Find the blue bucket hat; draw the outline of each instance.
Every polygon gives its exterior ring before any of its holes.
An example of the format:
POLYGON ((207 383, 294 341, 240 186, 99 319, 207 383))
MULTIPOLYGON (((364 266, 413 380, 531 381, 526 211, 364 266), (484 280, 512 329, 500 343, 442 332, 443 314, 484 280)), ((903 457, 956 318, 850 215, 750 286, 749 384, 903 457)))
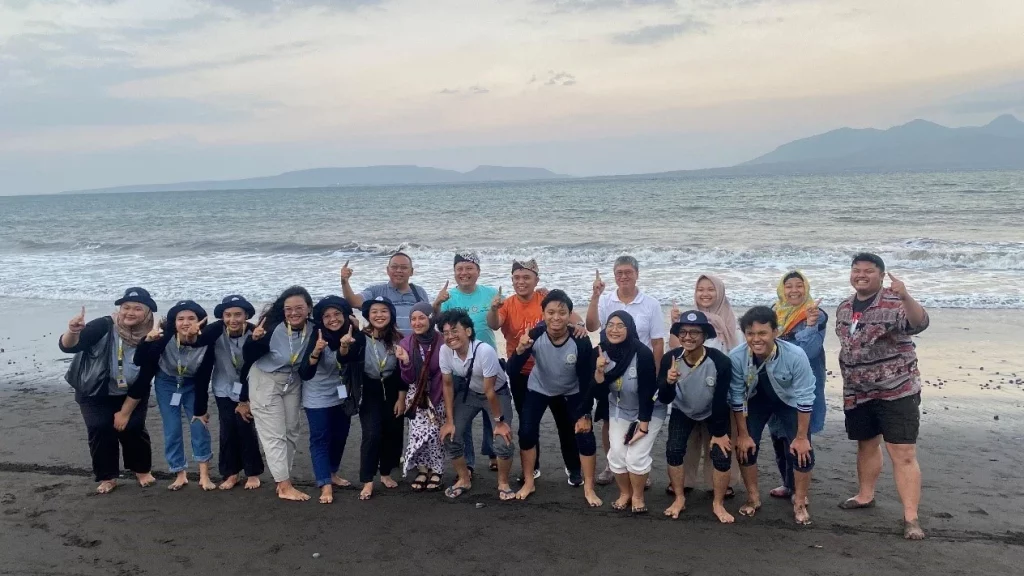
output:
POLYGON ((139 287, 131 287, 126 290, 123 296, 114 302, 117 307, 127 302, 133 302, 141 304, 147 307, 153 313, 157 312, 157 306, 155 302, 151 297, 148 291, 139 287))
POLYGON ((703 312, 696 310, 689 310, 681 314, 679 320, 671 325, 670 333, 678 337, 679 332, 684 325, 689 325, 698 326, 702 328, 705 334, 706 339, 710 340, 717 337, 717 333, 714 327, 703 312))
POLYGON ((175 321, 177 314, 183 311, 191 311, 195 313, 199 321, 207 317, 207 313, 203 307, 194 301, 190 300, 183 300, 178 302, 168 311, 166 325, 172 327, 175 325, 175 321))

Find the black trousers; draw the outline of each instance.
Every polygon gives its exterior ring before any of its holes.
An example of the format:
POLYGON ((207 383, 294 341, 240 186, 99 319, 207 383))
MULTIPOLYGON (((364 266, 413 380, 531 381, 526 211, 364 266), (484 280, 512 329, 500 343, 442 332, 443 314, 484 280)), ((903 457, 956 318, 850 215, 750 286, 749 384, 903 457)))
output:
POLYGON ((120 474, 120 451, 123 450, 123 466, 135 473, 151 473, 152 461, 150 437, 145 426, 148 403, 148 396, 141 399, 131 416, 125 430, 118 432, 113 425, 114 416, 121 408, 125 400, 125 396, 103 396, 77 399, 86 426, 94 476, 98 482, 116 479, 120 474))
MULTIPOLYGON (((523 421, 522 417, 529 376, 519 373, 513 375, 509 375, 509 386, 513 399, 514 407, 521 427, 523 421)), ((535 470, 541 469, 541 453, 540 444, 536 445, 536 453, 535 470)))
POLYGON ((394 407, 398 397, 397 390, 384 393, 380 381, 366 379, 364 383, 363 394, 359 411, 361 430, 360 471, 360 483, 372 482, 378 472, 383 476, 389 475, 399 465, 403 449, 405 419, 404 414, 396 418, 394 414, 394 407))
POLYGON ((255 477, 260 475, 265 471, 254 422, 246 422, 235 410, 238 403, 226 397, 215 397, 218 409, 219 425, 219 472, 222 478, 233 476, 244 470, 247 477, 255 477))

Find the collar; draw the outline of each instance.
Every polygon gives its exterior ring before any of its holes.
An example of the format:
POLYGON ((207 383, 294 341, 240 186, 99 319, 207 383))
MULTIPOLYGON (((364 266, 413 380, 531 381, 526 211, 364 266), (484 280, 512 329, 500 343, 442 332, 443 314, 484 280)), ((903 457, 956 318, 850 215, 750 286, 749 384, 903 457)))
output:
POLYGON ((460 362, 467 362, 474 357, 475 350, 479 344, 478 345, 479 341, 474 339, 469 344, 466 358, 463 360, 460 358, 457 351, 445 345, 452 353, 452 358, 460 362))
POLYGON ((620 299, 618 295, 618 290, 617 288, 611 292, 609 297, 611 301, 619 303, 625 306, 641 304, 646 297, 642 290, 638 290, 636 297, 628 304, 623 303, 620 299))

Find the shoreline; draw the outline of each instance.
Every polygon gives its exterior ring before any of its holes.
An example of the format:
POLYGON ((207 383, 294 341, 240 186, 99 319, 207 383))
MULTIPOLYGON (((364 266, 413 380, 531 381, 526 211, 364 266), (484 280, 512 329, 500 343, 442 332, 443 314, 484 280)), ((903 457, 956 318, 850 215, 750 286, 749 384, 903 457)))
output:
MULTIPOLYGON (((256 574, 322 570, 331 563, 358 574, 456 573, 513 574, 528 566, 541 574, 620 572, 644 565, 644 574, 721 573, 723 556, 738 552, 757 562, 756 574, 815 573, 825 575, 934 573, 1009 574, 1024 562, 1024 487, 1020 482, 1018 450, 1024 440, 1024 364, 1015 345, 1024 326, 1024 312, 930 310, 932 326, 917 340, 924 383, 919 451, 923 475, 922 523, 930 538, 917 544, 901 540, 900 507, 888 462, 884 465, 875 510, 841 511, 836 505, 856 490, 855 444, 845 439, 834 333, 826 342, 828 365, 826 430, 814 439, 817 460, 811 492, 813 525, 804 529, 793 525, 790 505, 766 495, 779 479, 767 445, 759 464, 763 507, 757 517, 723 527, 711 516, 710 499, 699 490, 687 499, 687 510, 677 522, 661 516, 670 499, 665 493, 664 433, 654 444, 653 488, 646 493, 650 513, 642 517, 610 510, 614 486, 597 488, 606 505, 594 511, 583 505, 582 491, 565 486, 553 423, 546 416, 542 428, 543 473, 536 494, 524 503, 499 503, 492 473, 478 461, 473 491, 452 503, 439 494, 413 494, 405 479, 395 492, 380 488, 371 502, 357 501, 358 490, 338 490, 334 505, 283 503, 275 498, 268 474, 259 492, 203 493, 194 482, 182 492, 168 493, 159 414, 152 404, 147 419, 158 486, 143 491, 125 476, 111 496, 94 496, 84 427, 70 388, 59 379, 71 357, 57 351, 56 340, 80 303, 0 299, 0 312, 7 321, 0 328, 0 439, 0 574, 156 574, 179 573, 256 574)), ((314 493, 304 417, 293 474, 300 489, 314 493)), ((358 468, 359 426, 353 425, 340 472, 353 480, 358 468)), ((87 320, 114 307, 87 304, 87 320)), ((744 498, 741 487, 727 506, 734 514, 744 498)), ((728 572, 753 573, 743 559, 728 572)), ((216 439, 216 417, 211 413, 211 427, 216 439)), ((479 451, 479 423, 474 430, 479 451)))

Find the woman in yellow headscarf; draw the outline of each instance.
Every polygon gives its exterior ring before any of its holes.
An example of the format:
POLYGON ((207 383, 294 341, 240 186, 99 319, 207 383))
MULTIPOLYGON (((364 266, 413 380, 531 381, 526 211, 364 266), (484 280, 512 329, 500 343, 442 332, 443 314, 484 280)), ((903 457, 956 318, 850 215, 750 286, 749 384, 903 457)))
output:
MULTIPOLYGON (((824 427, 826 411, 824 388, 826 373, 824 347, 825 331, 829 316, 819 309, 820 300, 812 299, 809 279, 800 271, 792 271, 785 274, 777 286, 777 301, 773 306, 777 316, 780 338, 800 346, 808 356, 815 378, 815 400, 811 417, 810 430, 812 434, 820 433, 824 427)), ((793 471, 786 458, 789 448, 781 429, 777 430, 778 423, 773 419, 769 423, 777 463, 784 483, 770 492, 772 497, 789 498, 793 492, 793 471)))

